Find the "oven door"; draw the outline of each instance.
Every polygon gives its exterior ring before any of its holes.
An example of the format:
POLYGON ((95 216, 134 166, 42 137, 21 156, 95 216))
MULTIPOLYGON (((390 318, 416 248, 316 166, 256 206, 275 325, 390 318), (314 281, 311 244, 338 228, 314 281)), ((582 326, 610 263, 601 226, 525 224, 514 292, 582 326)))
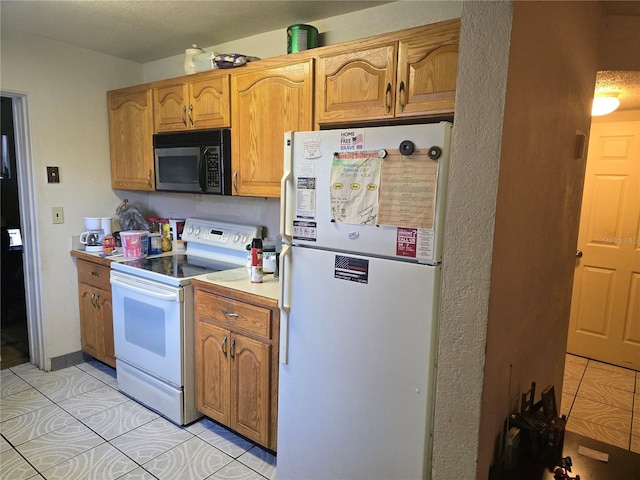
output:
POLYGON ((176 287, 162 284, 119 272, 111 271, 110 281, 112 289, 114 340, 116 357, 153 376, 179 387, 183 386, 181 347, 184 341, 185 329, 185 287, 176 287))

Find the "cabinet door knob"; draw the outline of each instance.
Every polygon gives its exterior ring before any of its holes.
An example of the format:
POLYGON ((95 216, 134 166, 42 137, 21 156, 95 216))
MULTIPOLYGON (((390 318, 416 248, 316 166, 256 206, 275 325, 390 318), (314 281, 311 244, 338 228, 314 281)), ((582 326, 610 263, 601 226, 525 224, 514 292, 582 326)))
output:
POLYGON ((404 81, 401 81, 399 88, 398 103, 400 112, 403 112, 406 102, 404 98, 405 94, 405 88, 404 81))
POLYGON ((185 127, 187 126, 186 115, 186 109, 187 109, 186 105, 183 105, 182 116, 182 121, 185 127))
POLYGON ((222 347, 222 351, 225 357, 227 357, 227 350, 226 346, 227 340, 227 335, 225 335, 223 339, 221 349, 222 347))
POLYGON ((391 109, 391 103, 390 99, 391 89, 391 85, 392 84, 388 83, 385 94, 385 105, 386 113, 390 113, 391 109))
POLYGON ((194 124, 193 118, 192 115, 193 109, 193 105, 190 105, 189 112, 189 121, 191 126, 195 125, 194 124))
POLYGON ((582 258, 583 254, 582 250, 578 249, 576 252, 576 257, 578 258, 582 258))
POLYGON ((232 339, 230 347, 230 355, 232 359, 235 359, 235 346, 236 338, 232 339))

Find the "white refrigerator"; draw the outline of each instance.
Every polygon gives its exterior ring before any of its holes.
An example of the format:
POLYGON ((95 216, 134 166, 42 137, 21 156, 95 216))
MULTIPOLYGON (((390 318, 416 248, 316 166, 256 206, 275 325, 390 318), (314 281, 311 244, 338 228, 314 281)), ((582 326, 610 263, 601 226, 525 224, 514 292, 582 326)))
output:
POLYGON ((446 122, 430 124, 287 133, 285 139, 284 172, 281 197, 281 233, 284 244, 280 259, 280 296, 281 322, 278 417, 277 480, 376 479, 422 479, 430 476, 440 281, 445 203, 452 125, 446 122))

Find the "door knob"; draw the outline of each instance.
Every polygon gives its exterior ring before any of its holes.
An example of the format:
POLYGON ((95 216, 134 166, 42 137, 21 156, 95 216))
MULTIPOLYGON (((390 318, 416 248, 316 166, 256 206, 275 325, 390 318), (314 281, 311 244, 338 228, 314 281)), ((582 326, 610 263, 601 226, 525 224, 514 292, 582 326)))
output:
POLYGON ((578 249, 576 252, 576 257, 578 258, 582 258, 583 254, 582 250, 578 249))

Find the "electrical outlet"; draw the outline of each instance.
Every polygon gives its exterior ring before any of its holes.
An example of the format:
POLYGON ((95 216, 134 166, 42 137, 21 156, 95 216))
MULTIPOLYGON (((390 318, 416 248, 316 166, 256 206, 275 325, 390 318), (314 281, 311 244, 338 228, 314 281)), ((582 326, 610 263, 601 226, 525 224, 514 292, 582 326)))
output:
POLYGON ((52 217, 52 223, 55 224, 63 224, 64 222, 64 218, 63 207, 52 207, 51 211, 52 217))

